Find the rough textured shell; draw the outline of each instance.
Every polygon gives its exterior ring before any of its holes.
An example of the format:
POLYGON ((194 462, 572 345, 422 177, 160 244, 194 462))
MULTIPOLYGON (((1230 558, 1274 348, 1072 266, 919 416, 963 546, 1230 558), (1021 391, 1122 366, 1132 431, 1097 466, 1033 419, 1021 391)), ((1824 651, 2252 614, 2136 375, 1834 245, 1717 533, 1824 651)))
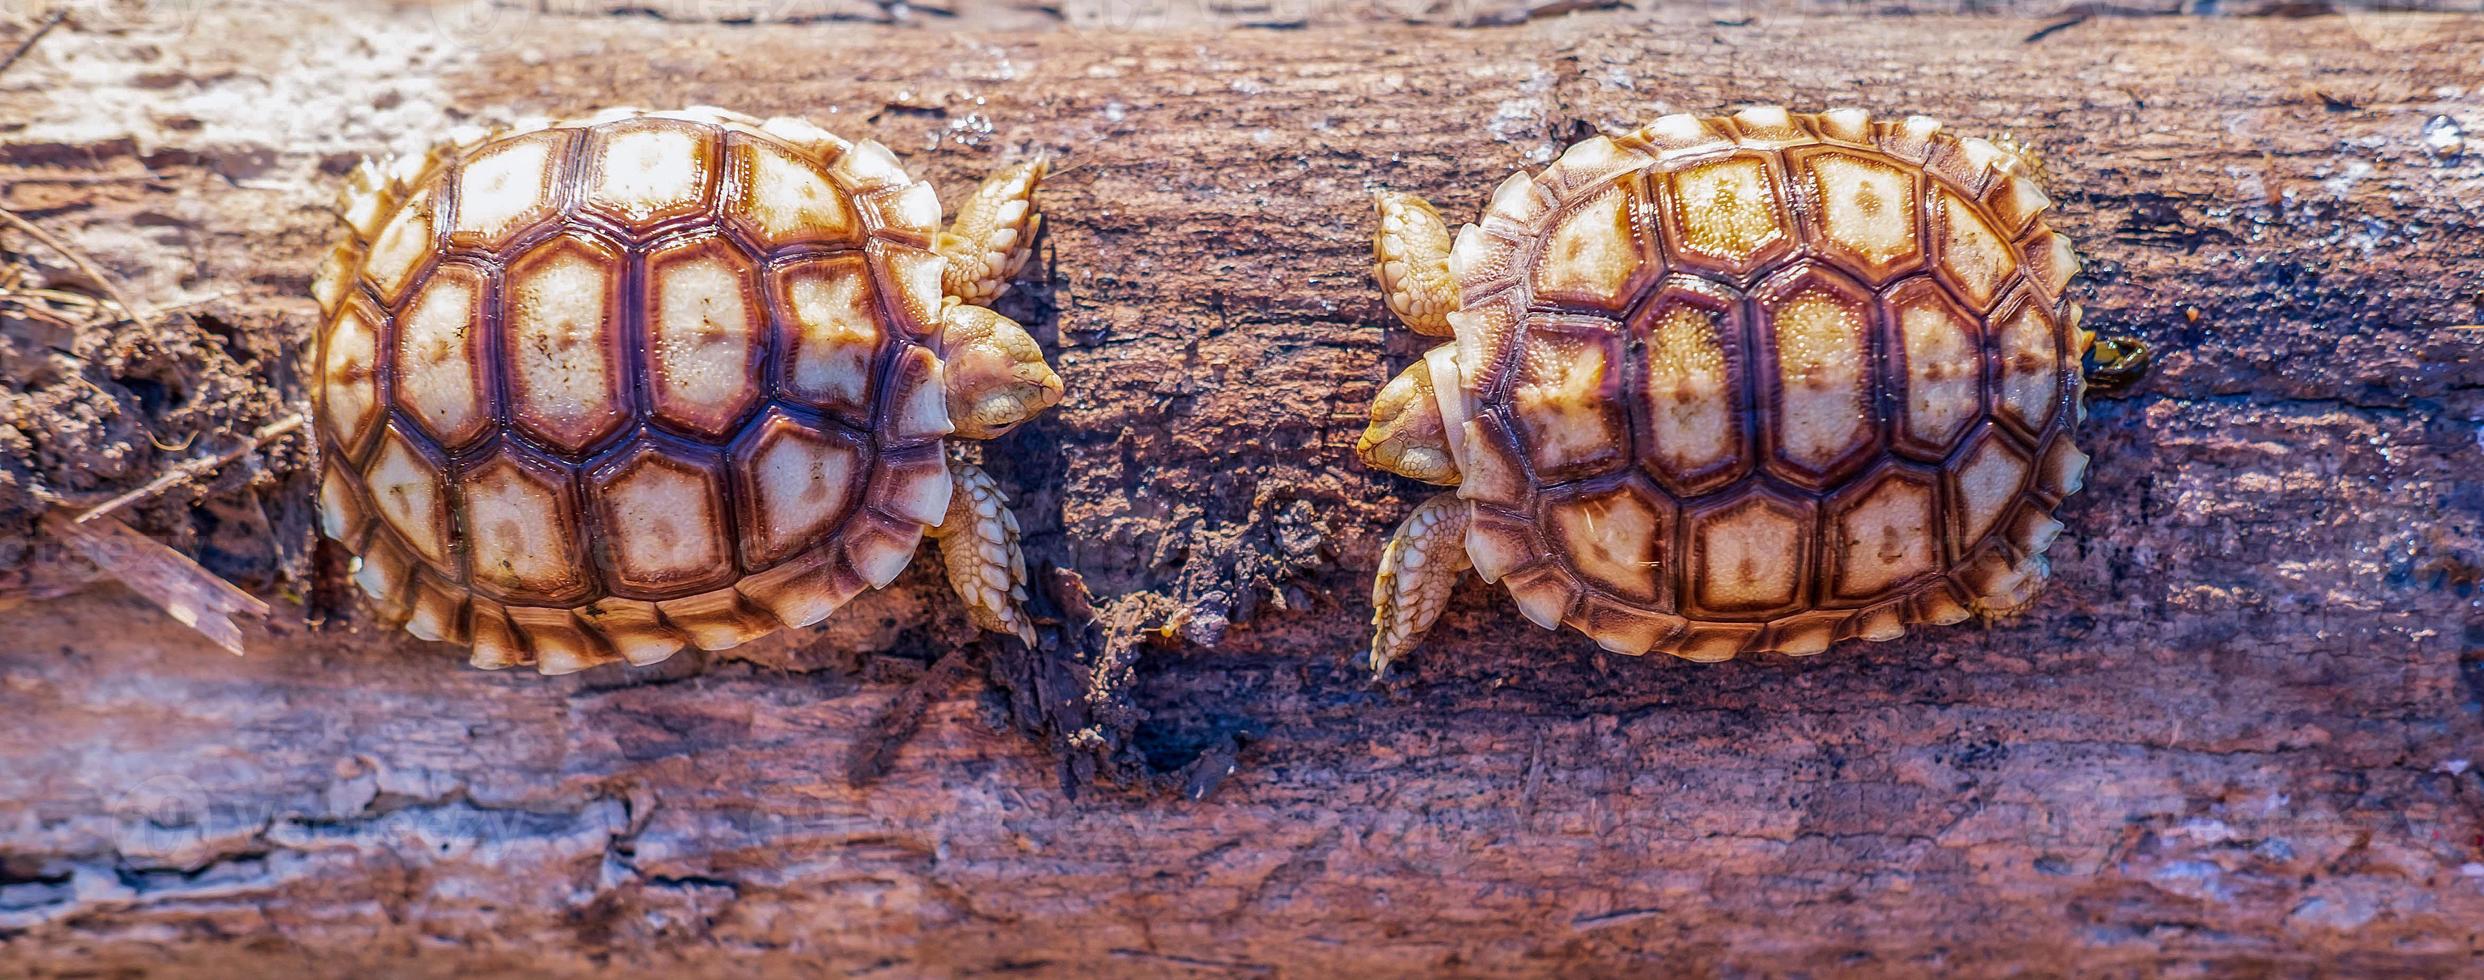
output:
POLYGON ((890 581, 943 513, 951 489, 940 442, 949 429, 935 350, 942 263, 930 247, 939 216, 936 198, 874 143, 851 145, 809 125, 699 109, 661 113, 623 111, 463 138, 406 163, 357 169, 339 205, 348 228, 314 286, 327 316, 318 334, 315 415, 321 444, 323 529, 363 559, 356 578, 387 618, 424 637, 472 644, 479 666, 531 663, 553 673, 618 658, 651 663, 690 643, 712 650, 821 618, 859 592, 890 581))
POLYGON ((1454 318, 1465 387, 1480 408, 1464 430, 1462 495, 1476 506, 1468 546, 1482 575, 1505 583, 1532 620, 1573 625, 1615 650, 1718 659, 1756 650, 1809 654, 1847 637, 1893 638, 1912 625, 2021 606, 2044 578, 2056 504, 2077 488, 2086 459, 2072 442, 2085 384, 2079 362, 2090 341, 2062 292, 2076 267, 2069 245, 2042 220, 2048 202, 2018 157, 1981 140, 1951 138, 1926 119, 1880 122, 1852 109, 1807 116, 1758 108, 1724 118, 1666 117, 1633 135, 1580 142, 1541 174, 1510 178, 1452 252, 1464 307, 1454 318))

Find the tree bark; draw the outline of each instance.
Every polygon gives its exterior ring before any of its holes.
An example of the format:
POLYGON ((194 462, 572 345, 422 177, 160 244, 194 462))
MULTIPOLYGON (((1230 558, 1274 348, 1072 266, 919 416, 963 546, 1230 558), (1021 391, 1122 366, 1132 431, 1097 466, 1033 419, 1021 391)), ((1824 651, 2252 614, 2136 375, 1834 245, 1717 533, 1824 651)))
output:
MULTIPOLYGON (((870 971, 1146 975, 2148 971, 2460 973, 2484 968, 2484 340, 2483 151, 2451 152, 2448 127, 2484 125, 2484 19, 2412 13, 2283 19, 1739 16, 1611 11, 1497 29, 953 34, 824 22, 760 27, 439 7, 394 14, 312 6, 271 22, 171 4, 129 23, 82 12, 0 77, 0 203, 70 240, 158 305, 205 297, 144 338, 81 327, 67 374, 36 372, 33 327, 10 326, 15 514, 110 496, 294 408, 326 198, 358 154, 416 147, 456 120, 691 102, 794 115, 890 145, 952 200, 1002 161, 1050 153, 1044 274, 1004 304, 1052 348, 1071 395, 1055 413, 985 452, 1018 503, 1029 557, 1082 575, 1048 581, 1060 627, 1032 657, 975 639, 927 559, 820 630, 750 650, 559 678, 468 670, 457 652, 374 627, 311 559, 301 450, 280 445, 123 515, 278 605, 237 660, 117 586, 0 614, 0 973, 402 974, 870 971), (1371 191, 1417 190, 1462 220, 1502 177, 1593 131, 1754 102, 1934 115, 1958 132, 2017 135, 2043 150, 2061 228, 2086 252, 2089 324, 2154 342, 2160 368, 2130 399, 2098 403, 2081 440, 2097 458, 2045 594, 2025 616, 1827 652, 1712 665, 1620 658, 1526 624, 1498 588, 1469 582, 1415 660, 1377 684, 1357 665, 1380 540, 1426 489, 1360 467, 1349 451, 1371 395, 1424 345, 1392 325, 1367 277, 1371 191), (998 684, 963 684, 941 656, 966 644, 998 684)), ((25 591, 71 561, 29 532, 8 545, 25 591)))

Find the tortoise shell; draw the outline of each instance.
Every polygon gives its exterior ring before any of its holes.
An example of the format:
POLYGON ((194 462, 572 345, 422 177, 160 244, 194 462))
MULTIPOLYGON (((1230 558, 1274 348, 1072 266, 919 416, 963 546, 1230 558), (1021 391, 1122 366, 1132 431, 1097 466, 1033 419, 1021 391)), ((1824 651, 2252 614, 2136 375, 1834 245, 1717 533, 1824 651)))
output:
POLYGON ((557 673, 617 658, 652 663, 689 644, 712 650, 820 619, 864 589, 886 585, 907 563, 926 527, 939 524, 951 491, 942 438, 950 431, 937 352, 943 263, 931 246, 941 214, 935 194, 875 143, 850 144, 807 124, 700 109, 660 113, 623 111, 466 138, 391 167, 358 169, 340 203, 347 229, 314 286, 327 318, 317 333, 315 407, 323 532, 360 556, 355 581, 378 601, 380 616, 424 638, 472 644, 477 666, 533 665, 557 673))
POLYGON ((2085 386, 2080 362, 2091 340, 2063 293, 2078 265, 2069 243, 2043 220, 2049 203, 2021 158, 1984 140, 1952 138, 1921 117, 1882 123, 1855 109, 1811 115, 1757 108, 1726 118, 1666 117, 1633 134, 1577 143, 1540 175, 1510 178, 1451 250, 1463 308, 1451 317, 1468 420, 1449 419, 1472 514, 1467 547, 1480 575, 1504 583, 1531 620, 1574 625, 1611 649, 1713 660, 1748 652, 1812 653, 1846 637, 1893 638, 1915 624, 2022 606, 2045 578, 2056 505, 2079 487, 2087 457, 2073 444, 2085 386))

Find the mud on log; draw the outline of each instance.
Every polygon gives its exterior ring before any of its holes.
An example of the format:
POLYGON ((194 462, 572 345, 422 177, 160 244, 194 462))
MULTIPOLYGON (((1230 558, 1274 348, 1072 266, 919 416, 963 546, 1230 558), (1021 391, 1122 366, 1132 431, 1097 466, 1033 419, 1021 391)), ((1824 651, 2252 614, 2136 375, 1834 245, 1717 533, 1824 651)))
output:
POLYGON ((1001 659, 980 694, 935 660, 971 638, 926 561, 819 632, 759 649, 556 679, 488 672, 317 599, 299 454, 276 450, 123 515, 271 599, 288 598, 237 661, 117 587, 0 612, 0 963, 34 975, 277 965, 307 974, 642 971, 683 967, 1136 974, 1959 969, 2473 970, 2484 951, 2484 360, 2482 356, 2484 151, 2456 152, 2455 127, 2484 125, 2484 20, 2418 14, 2244 20, 1586 15, 1497 30, 963 35, 826 23, 748 27, 420 8, 393 17, 315 8, 273 19, 170 4, 183 18, 115 23, 85 11, 0 78, 0 203, 76 242, 158 305, 209 298, 146 336, 49 336, 7 320, 9 584, 29 593, 75 565, 32 531, 42 508, 109 496, 290 410, 330 188, 359 154, 415 146, 451 122, 627 104, 715 103, 880 139, 952 194, 1004 157, 1051 153, 1049 277, 1012 301, 1056 353, 1072 400, 991 452, 990 468, 1019 498, 1031 557, 1078 570, 1104 606, 1089 641, 1126 669, 1001 659), (2086 441, 2098 459, 2056 554, 2057 583, 2026 617, 1794 660, 1632 661, 1524 624, 1497 589, 1470 582, 1416 661, 1376 686, 1354 666, 1380 537, 1422 492, 1350 462, 1362 405, 1419 344, 1392 332, 1366 277, 1369 192, 1407 188, 1468 215, 1502 176, 1593 130, 1755 101, 1929 113, 1966 132, 2015 134, 2045 151, 2062 227, 2087 252, 2090 323, 2155 340, 2162 367, 2130 400, 2098 404, 2086 441), (897 701, 929 706, 894 754, 866 745, 897 701), (1029 741, 1008 719, 1063 716, 1010 698, 1078 707, 1085 721, 1029 741), (877 781, 849 782, 848 757, 885 761, 877 781))

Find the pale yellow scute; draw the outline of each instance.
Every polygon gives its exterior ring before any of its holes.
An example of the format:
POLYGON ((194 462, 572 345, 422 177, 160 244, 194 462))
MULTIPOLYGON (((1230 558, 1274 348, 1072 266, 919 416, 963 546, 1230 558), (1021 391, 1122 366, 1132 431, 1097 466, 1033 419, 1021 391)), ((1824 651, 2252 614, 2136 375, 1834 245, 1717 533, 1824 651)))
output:
POLYGON ((2045 485, 2054 494, 2065 496, 2078 492, 2084 486, 2084 474, 2089 462, 2089 456, 2074 445, 2069 435, 2061 435, 2053 439, 2044 457, 2042 477, 2045 485))
POLYGON ((747 543, 753 562, 772 561, 792 553, 821 538, 847 506, 861 461, 857 449, 821 436, 789 419, 772 420, 748 463, 747 477, 755 508, 755 540, 747 543))
POLYGON ((1755 157, 1734 157, 1685 169, 1672 177, 1676 241, 1679 248, 1734 268, 1747 268, 1769 248, 1791 237, 1767 164, 1755 157))
POLYGON ((915 532, 903 535, 879 529, 866 533, 856 533, 849 538, 847 555, 856 570, 874 588, 886 587, 909 564, 919 544, 919 527, 915 532))
POLYGON ((1731 145, 1728 138, 1710 125, 1706 119, 1686 113, 1671 113, 1659 117, 1632 136, 1647 143, 1669 157, 1704 153, 1731 145))
POLYGON ((635 665, 649 665, 666 659, 686 645, 687 637, 680 631, 662 622, 654 604, 645 601, 608 597, 577 610, 575 614, 581 621, 592 625, 621 658, 635 665))
POLYGON ((916 182, 895 193, 884 195, 876 199, 879 203, 878 215, 888 228, 929 236, 938 232, 941 219, 941 206, 936 192, 929 182, 916 182))
POLYGON ((1963 428, 1981 413, 1981 356, 1971 324, 1932 289, 1923 289, 1891 302, 1897 318, 1905 372, 1901 422, 1904 433, 1920 446, 1938 452, 1953 444, 1963 428))
POLYGON ((342 542, 348 541, 361 530, 364 520, 354 480, 337 461, 330 459, 322 467, 322 478, 318 498, 318 505, 321 533, 330 539, 342 542))
POLYGON ((451 230, 452 244, 496 250, 507 243, 509 236, 550 215, 554 207, 553 188, 561 151, 567 147, 566 131, 550 131, 509 139, 485 146, 462 163, 458 179, 456 218, 451 230))
POLYGON ((480 361, 481 303, 487 285, 482 276, 469 266, 446 264, 431 276, 399 319, 396 396, 426 432, 442 445, 455 446, 472 438, 488 420, 478 375, 480 361))
POLYGON ((1849 259, 1872 281, 1881 282, 1918 254, 1915 174, 1881 160, 1843 153, 1823 153, 1805 160, 1813 194, 1819 205, 1819 227, 1826 242, 1849 259))
POLYGON ((851 240, 859 235, 858 221, 850 204, 816 164, 796 156, 769 141, 737 141, 732 150, 732 171, 740 187, 732 217, 746 226, 762 246, 771 248, 797 242, 851 240))
POLYGON ((996 498, 979 502, 957 500, 955 494, 963 491, 960 482, 966 463, 941 458, 938 454, 917 452, 908 459, 885 459, 874 474, 869 494, 870 505, 879 515, 934 528, 955 515, 952 504, 972 504, 980 509, 1005 509, 1005 502, 996 498))
POLYGON ((871 371, 880 342, 880 314, 871 289, 871 280, 860 257, 849 256, 831 260, 800 263, 788 267, 779 278, 779 290, 789 313, 785 385, 788 395, 821 406, 865 407, 871 371))
POLYGON ((459 495, 463 506, 462 523, 470 553, 470 569, 475 581, 512 597, 548 598, 569 593, 581 583, 581 571, 572 560, 577 535, 574 510, 567 504, 567 488, 558 474, 524 467, 503 456, 462 477, 459 495))
POLYGON ((325 357, 321 369, 321 412, 323 425, 350 449, 364 445, 377 414, 376 364, 377 326, 359 303, 349 303, 328 329, 325 357))
POLYGON ((1806 141, 1810 136, 1794 119, 1792 113, 1780 106, 1753 106, 1738 111, 1731 117, 1740 131, 1740 140, 1751 143, 1787 143, 1806 141))
POLYGON ((1772 497, 1756 494, 1694 519, 1690 529, 1693 566, 1688 570, 1697 606, 1707 611, 1730 614, 1758 612, 1788 607, 1801 598, 1801 589, 1808 570, 1808 547, 1813 525, 1806 511, 1772 497))
POLYGON ((1861 600, 1884 596, 1891 587, 1936 569, 1940 560, 1940 527, 1933 488, 1927 479, 1907 471, 1891 469, 1833 516, 1829 545, 1836 550, 1830 558, 1836 570, 1833 590, 1842 598, 1861 600))
POLYGON ((506 344, 510 363, 512 408, 516 417, 558 448, 574 451, 585 447, 617 426, 625 414, 620 400, 617 358, 619 341, 607 333, 619 327, 612 305, 616 263, 613 257, 568 239, 559 239, 536 249, 511 270, 507 287, 506 344))
POLYGON ((1816 115, 1813 120, 1813 124, 1824 139, 1860 144, 1869 144, 1873 135, 1873 122, 1868 112, 1860 108, 1842 107, 1827 110, 1816 115))
POLYGON ((1575 569, 1588 581, 1639 602, 1653 602, 1660 596, 1660 576, 1666 571, 1661 557, 1669 550, 1667 521, 1650 498, 1626 486, 1607 493, 1556 501, 1547 505, 1551 525, 1575 569))
POLYGON ((1574 581, 1566 571, 1548 563, 1508 575, 1502 582, 1523 615, 1540 627, 1557 630, 1581 594, 1574 581))
POLYGON ((608 125, 602 130, 601 156, 586 198, 588 206, 613 214, 632 224, 702 210, 714 176, 710 133, 698 127, 656 120, 636 120, 608 125))
POLYGON ((1969 202, 1944 190, 1936 195, 1935 229, 1939 270, 1977 311, 1988 311, 2017 265, 2012 249, 1969 202))
POLYGON ((874 249, 883 271, 882 293, 899 324, 919 337, 928 337, 938 331, 944 299, 943 278, 946 262, 940 254, 929 250, 898 246, 879 246, 874 249))
POLYGON ((445 564, 449 532, 440 473, 394 431, 387 433, 364 475, 376 511, 396 534, 435 567, 445 564))
POLYGON ((887 396, 888 410, 881 427, 881 434, 885 439, 901 442, 946 436, 954 427, 947 413, 944 369, 940 359, 927 348, 911 347, 899 356, 897 365, 891 373, 891 389, 887 396))
POLYGON ((1535 287, 1539 294, 1619 310, 1633 298, 1625 290, 1645 261, 1630 194, 1616 185, 1568 214, 1552 230, 1535 262, 1535 287))
POLYGON ((721 239, 710 239, 649 259, 648 369, 655 409, 660 414, 702 432, 717 435, 728 433, 759 393, 751 356, 765 323, 753 289, 754 274, 730 244, 721 239))
POLYGON ((1591 333, 1538 328, 1528 332, 1510 404, 1533 458, 1539 479, 1549 482, 1586 475, 1615 467, 1628 451, 1628 425, 1613 396, 1621 367, 1612 363, 1607 344, 1591 333))
POLYGON ((836 611, 843 603, 832 582, 837 571, 824 559, 786 562, 738 579, 732 588, 789 628, 801 628, 820 622, 836 611))
POLYGON ((2029 461, 1996 433, 1988 430, 1980 444, 1974 447, 1952 473, 1952 504, 1959 536, 1958 545, 1963 552, 1986 535, 2019 494, 2030 466, 2029 461))
POLYGON ((860 193, 908 183, 901 164, 887 148, 874 140, 866 139, 854 145, 831 165, 832 172, 848 186, 860 193))
POLYGON ((1783 298, 1762 300, 1779 386, 1775 420, 1779 456, 1814 473, 1826 471, 1871 436, 1867 309, 1844 294, 1814 285, 1783 298))
POLYGON ((1646 359, 1649 441, 1654 461, 1676 482, 1685 482, 1730 460, 1740 450, 1738 378, 1724 346, 1723 328, 1730 323, 1723 313, 1687 304, 1676 304, 1654 315, 1646 342, 1646 359))
POLYGON ((615 575, 624 584, 651 590, 714 577, 731 570, 733 558, 720 505, 720 490, 709 473, 649 451, 640 453, 597 487, 604 518, 604 545, 611 550, 615 575))
POLYGON ((2050 422, 2059 396, 2061 374, 2056 332, 2050 318, 2032 304, 2024 304, 1997 327, 1994 345, 2000 361, 1999 398, 2000 408, 2031 430, 2040 430, 2050 422))
POLYGON ((2025 243, 2023 254, 2033 280, 2047 301, 2059 300, 2071 280, 2079 271, 2080 263, 2075 250, 2067 237, 2056 232, 2046 231, 2025 243))
POLYGON ((537 671, 548 676, 570 674, 610 660, 586 635, 568 609, 547 607, 513 605, 504 609, 512 628, 525 637, 525 646, 533 658, 537 671))
POLYGON ((680 598, 659 601, 657 605, 661 615, 701 649, 713 651, 733 648, 777 630, 782 624, 731 589, 717 589, 680 598))
POLYGON ((363 272, 385 301, 393 302, 400 297, 413 275, 433 253, 434 205, 431 193, 426 189, 408 200, 379 232, 363 262, 363 272))

